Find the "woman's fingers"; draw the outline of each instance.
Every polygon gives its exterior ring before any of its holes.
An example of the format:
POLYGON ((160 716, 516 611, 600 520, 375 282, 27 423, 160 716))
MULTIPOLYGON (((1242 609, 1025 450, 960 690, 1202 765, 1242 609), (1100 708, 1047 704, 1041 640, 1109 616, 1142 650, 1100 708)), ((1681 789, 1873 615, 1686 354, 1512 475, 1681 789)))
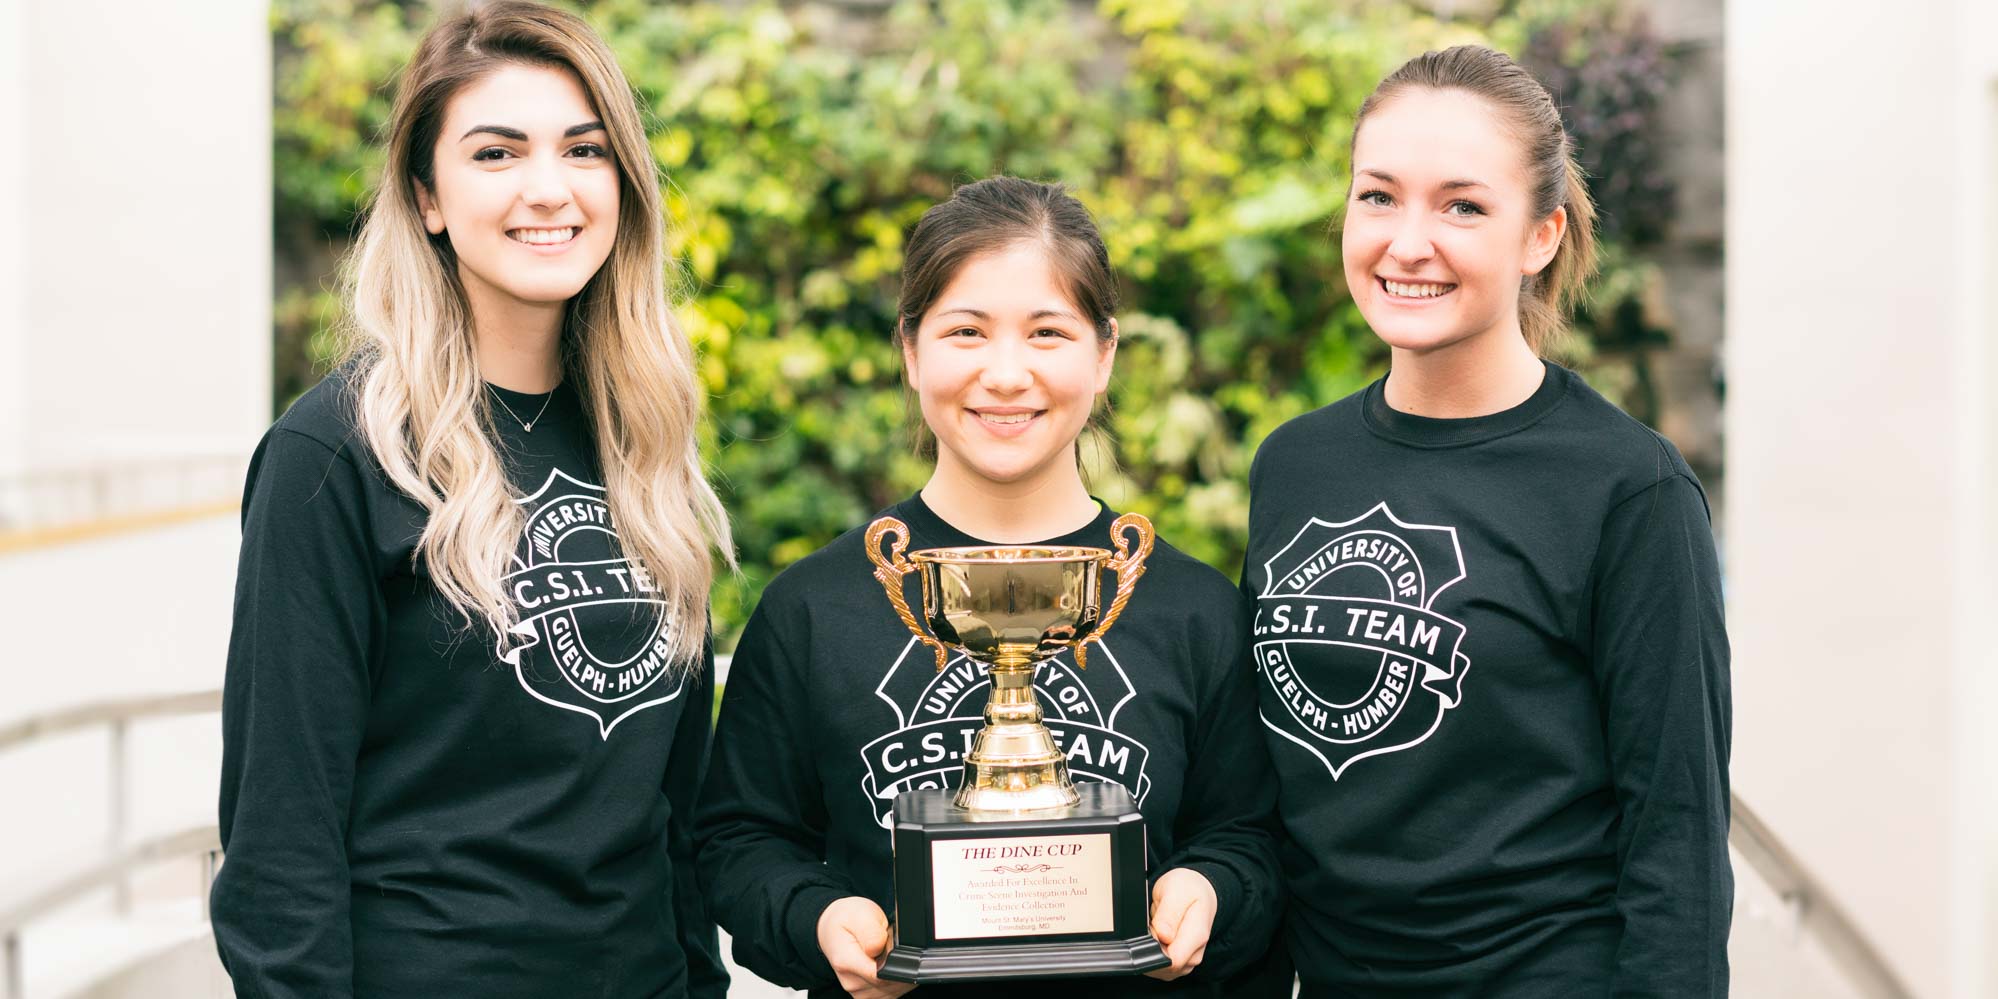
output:
POLYGON ((1180 969, 1182 974, 1189 972, 1198 966, 1203 957, 1211 935, 1213 912, 1203 901, 1196 900, 1187 910, 1179 925, 1174 941, 1168 948, 1168 957, 1173 960, 1173 967, 1180 969))
POLYGON ((1202 962, 1211 933, 1216 903, 1214 891, 1205 877, 1189 869, 1177 868, 1161 876, 1154 885, 1152 931, 1164 948, 1171 965, 1146 973, 1150 977, 1168 982, 1189 973, 1202 962))
POLYGON ((817 930, 820 948, 836 975, 841 988, 856 999, 892 999, 914 988, 903 983, 885 982, 876 976, 888 948, 889 936, 887 919, 880 907, 870 899, 854 896, 836 900, 821 914, 817 930))
POLYGON ((874 976, 877 965, 874 957, 866 953, 850 935, 842 933, 838 936, 844 939, 830 939, 823 942, 825 956, 837 976, 840 986, 850 994, 858 996, 862 990, 870 988, 879 982, 874 976))

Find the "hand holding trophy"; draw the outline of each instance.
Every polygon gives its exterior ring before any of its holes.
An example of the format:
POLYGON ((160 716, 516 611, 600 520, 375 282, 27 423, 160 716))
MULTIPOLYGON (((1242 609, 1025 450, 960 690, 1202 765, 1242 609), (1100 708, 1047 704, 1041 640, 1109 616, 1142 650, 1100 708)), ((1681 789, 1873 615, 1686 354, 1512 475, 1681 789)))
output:
POLYGON ((1077 667, 1086 667, 1085 641, 1105 635, 1127 605, 1153 546, 1152 526, 1142 515, 1125 514, 1112 525, 1112 550, 1074 547, 1008 546, 926 549, 905 555, 909 533, 904 523, 886 516, 869 526, 865 543, 877 577, 903 624, 933 651, 940 671, 954 648, 986 666, 992 686, 983 728, 973 737, 958 790, 912 790, 895 799, 893 829, 896 906, 893 944, 880 977, 918 983, 1127 974, 1149 971, 1171 963, 1148 931, 1145 822, 1126 788, 1110 782, 1077 787, 1043 717, 1032 683, 1036 663, 1073 648, 1077 667), (903 591, 904 576, 919 575, 922 617, 919 622, 903 591), (1118 577, 1107 613, 1101 604, 1101 574, 1106 567, 1118 577))

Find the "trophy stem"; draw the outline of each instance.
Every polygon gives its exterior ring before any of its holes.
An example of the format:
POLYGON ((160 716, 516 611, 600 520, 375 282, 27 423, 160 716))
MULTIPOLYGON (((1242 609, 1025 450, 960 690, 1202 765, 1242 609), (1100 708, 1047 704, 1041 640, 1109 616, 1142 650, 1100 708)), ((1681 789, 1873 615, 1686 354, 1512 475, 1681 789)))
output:
POLYGON ((1029 662, 1003 662, 990 667, 991 695, 984 713, 986 725, 976 734, 965 758, 965 775, 953 802, 959 807, 985 811, 1021 811, 1074 805, 1081 799, 1071 779, 1063 756, 1043 722, 1043 714, 1032 685, 1033 667, 1029 662))

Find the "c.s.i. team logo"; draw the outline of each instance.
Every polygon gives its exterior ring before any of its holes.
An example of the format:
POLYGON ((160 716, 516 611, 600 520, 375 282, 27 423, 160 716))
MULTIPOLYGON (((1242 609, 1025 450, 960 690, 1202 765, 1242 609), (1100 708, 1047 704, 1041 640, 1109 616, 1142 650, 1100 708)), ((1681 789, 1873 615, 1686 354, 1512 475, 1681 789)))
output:
POLYGON ((517 501, 527 513, 524 537, 505 582, 520 615, 500 653, 527 694, 557 708, 594 717, 605 740, 616 725, 639 710, 675 700, 685 687, 687 671, 672 669, 673 627, 653 578, 622 555, 603 487, 577 480, 557 468, 534 494, 517 501), (632 621, 653 622, 651 628, 632 628, 632 621), (559 682, 542 671, 551 664, 559 682))
POLYGON ((1285 547, 1263 564, 1264 585, 1258 598, 1253 634, 1256 662, 1268 686, 1261 711, 1264 724, 1320 760, 1336 781, 1356 761, 1417 746, 1437 730, 1446 712, 1458 705, 1470 660, 1460 649, 1465 627, 1433 611, 1436 596, 1467 576, 1455 528, 1404 523, 1382 502, 1356 519, 1337 523, 1311 518, 1285 547))
MULTIPOLYGON (((896 728, 862 747, 864 770, 861 785, 883 827, 889 826, 894 798, 907 790, 931 788, 955 789, 962 781, 963 757, 983 721, 990 685, 985 666, 957 652, 939 673, 927 649, 912 636, 874 692, 895 711, 896 728)), ((1141 806, 1152 786, 1146 771, 1148 747, 1116 730, 1117 716, 1136 693, 1111 648, 1095 640, 1089 650, 1090 669, 1078 670, 1067 652, 1037 665, 1033 683, 1049 732, 1063 753, 1074 779, 1122 783, 1141 806)))

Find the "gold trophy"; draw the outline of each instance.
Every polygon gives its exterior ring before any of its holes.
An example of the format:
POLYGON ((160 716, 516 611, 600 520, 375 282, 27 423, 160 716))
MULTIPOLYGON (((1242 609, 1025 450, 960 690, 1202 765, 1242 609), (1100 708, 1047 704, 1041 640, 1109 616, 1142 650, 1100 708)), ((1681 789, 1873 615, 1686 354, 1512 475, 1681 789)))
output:
POLYGON ((1153 528, 1141 514, 1125 514, 1110 529, 1115 550, 1077 547, 1003 546, 927 549, 905 554, 910 533, 904 523, 886 516, 869 525, 865 542, 878 579, 903 624, 933 652, 939 672, 947 666, 952 647, 985 666, 992 686, 984 720, 964 757, 964 776, 958 789, 903 792, 894 802, 895 938, 881 977, 922 984, 976 980, 1130 974, 1170 964, 1148 927, 1145 826, 1135 803, 1123 785, 1105 782, 1073 783, 1063 753, 1045 724, 1032 682, 1037 663, 1072 648, 1078 669, 1087 666, 1086 641, 1104 636, 1126 607, 1154 544, 1153 528), (904 591, 904 578, 919 575, 922 621, 912 611, 904 591), (1102 571, 1115 572, 1117 588, 1106 613, 1101 605, 1102 571))

